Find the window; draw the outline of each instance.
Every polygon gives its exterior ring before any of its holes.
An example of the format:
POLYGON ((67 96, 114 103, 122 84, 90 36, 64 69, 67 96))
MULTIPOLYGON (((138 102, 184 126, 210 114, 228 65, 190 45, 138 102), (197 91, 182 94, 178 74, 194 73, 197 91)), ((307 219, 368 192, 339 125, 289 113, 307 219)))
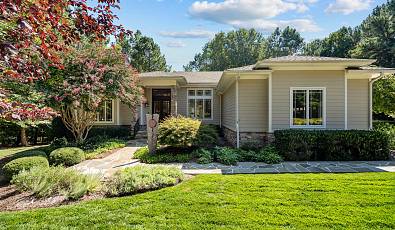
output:
POLYGON ((111 100, 107 101, 105 101, 99 106, 97 114, 97 122, 112 122, 113 120, 113 101, 111 100))
POLYGON ((213 91, 210 89, 188 89, 188 116, 194 118, 203 120, 208 119, 212 119, 212 111, 213 91))
POLYGON ((294 128, 300 127, 303 128, 323 128, 326 126, 325 107, 325 94, 326 96, 325 88, 291 88, 290 94, 291 96, 291 103, 290 126, 294 128))

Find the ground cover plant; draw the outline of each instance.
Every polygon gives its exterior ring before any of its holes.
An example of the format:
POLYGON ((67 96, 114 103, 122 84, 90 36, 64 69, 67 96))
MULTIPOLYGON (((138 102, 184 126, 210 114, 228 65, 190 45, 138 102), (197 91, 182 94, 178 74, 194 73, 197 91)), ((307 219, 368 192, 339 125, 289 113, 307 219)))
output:
POLYGON ((51 229, 68 228, 82 229, 93 228, 127 228, 150 229, 266 229, 346 229, 395 229, 395 220, 393 216, 395 206, 394 173, 360 173, 356 174, 291 174, 269 175, 265 174, 255 175, 199 175, 176 186, 132 196, 91 201, 63 207, 19 212, 0 212, 0 221, 4 228, 26 228, 40 229, 47 228, 51 229))
POLYGON ((112 196, 120 196, 157 189, 174 185, 184 180, 184 175, 182 171, 175 167, 171 167, 158 165, 156 166, 139 166, 127 168, 116 172, 106 184, 105 191, 107 195, 112 196))
POLYGON ((193 152, 193 149, 189 148, 170 148, 172 147, 161 148, 157 149, 156 153, 154 154, 150 154, 148 148, 149 147, 142 147, 135 152, 133 153, 133 157, 140 160, 141 162, 146 163, 152 164, 157 163, 170 163, 174 162, 179 163, 183 163, 188 162, 194 159, 195 156, 193 152))
POLYGON ((68 199, 77 199, 90 192, 92 192, 100 188, 100 182, 98 177, 84 174, 72 168, 65 168, 61 166, 55 167, 35 167, 29 170, 26 170, 13 177, 11 184, 15 185, 18 191, 22 192, 25 191, 32 192, 37 198, 57 196, 60 195, 64 196, 68 199))

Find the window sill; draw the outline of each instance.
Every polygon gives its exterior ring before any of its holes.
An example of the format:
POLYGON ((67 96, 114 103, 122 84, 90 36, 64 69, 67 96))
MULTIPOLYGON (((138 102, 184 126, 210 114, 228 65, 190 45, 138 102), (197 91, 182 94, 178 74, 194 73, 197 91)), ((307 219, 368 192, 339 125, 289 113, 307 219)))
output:
POLYGON ((290 128, 293 129, 326 129, 326 126, 325 125, 319 126, 304 126, 300 125, 300 126, 295 125, 291 125, 290 128))

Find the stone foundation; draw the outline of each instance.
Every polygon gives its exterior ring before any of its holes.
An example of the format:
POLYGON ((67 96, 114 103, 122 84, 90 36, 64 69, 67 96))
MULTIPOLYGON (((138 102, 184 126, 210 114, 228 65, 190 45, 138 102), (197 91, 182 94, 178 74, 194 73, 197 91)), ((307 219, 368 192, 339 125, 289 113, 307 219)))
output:
MULTIPOLYGON (((274 134, 272 133, 258 132, 240 132, 240 145, 241 147, 244 143, 248 143, 255 142, 262 147, 268 144, 270 144, 274 142, 274 134)), ((235 147, 237 144, 237 136, 236 132, 225 127, 221 128, 223 129, 224 137, 228 144, 235 147)))

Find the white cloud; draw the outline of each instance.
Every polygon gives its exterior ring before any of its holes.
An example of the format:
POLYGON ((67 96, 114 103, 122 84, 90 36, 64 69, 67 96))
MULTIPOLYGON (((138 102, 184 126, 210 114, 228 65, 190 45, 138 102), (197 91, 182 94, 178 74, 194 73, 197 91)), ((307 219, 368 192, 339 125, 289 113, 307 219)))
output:
POLYGON ((167 47, 176 48, 181 48, 186 46, 186 44, 180 41, 169 41, 171 42, 167 42, 166 45, 167 47))
POLYGON ((293 26, 301 31, 318 31, 319 27, 313 20, 309 19, 277 20, 272 18, 285 13, 292 11, 303 13, 307 11, 310 4, 316 3, 316 0, 224 0, 221 2, 195 1, 189 9, 189 15, 192 17, 229 25, 233 26, 235 28, 254 28, 266 31, 270 31, 274 28, 289 25, 293 26))
POLYGON ((204 30, 200 30, 194 30, 175 32, 167 31, 163 31, 159 33, 160 35, 164 37, 181 38, 212 38, 215 33, 211 31, 204 30))
POLYGON ((337 0, 333 3, 330 3, 328 7, 326 8, 326 12, 331 13, 341 13, 345 15, 351 14, 352 13, 356 11, 360 11, 365 10, 369 8, 372 2, 372 0, 337 0))

